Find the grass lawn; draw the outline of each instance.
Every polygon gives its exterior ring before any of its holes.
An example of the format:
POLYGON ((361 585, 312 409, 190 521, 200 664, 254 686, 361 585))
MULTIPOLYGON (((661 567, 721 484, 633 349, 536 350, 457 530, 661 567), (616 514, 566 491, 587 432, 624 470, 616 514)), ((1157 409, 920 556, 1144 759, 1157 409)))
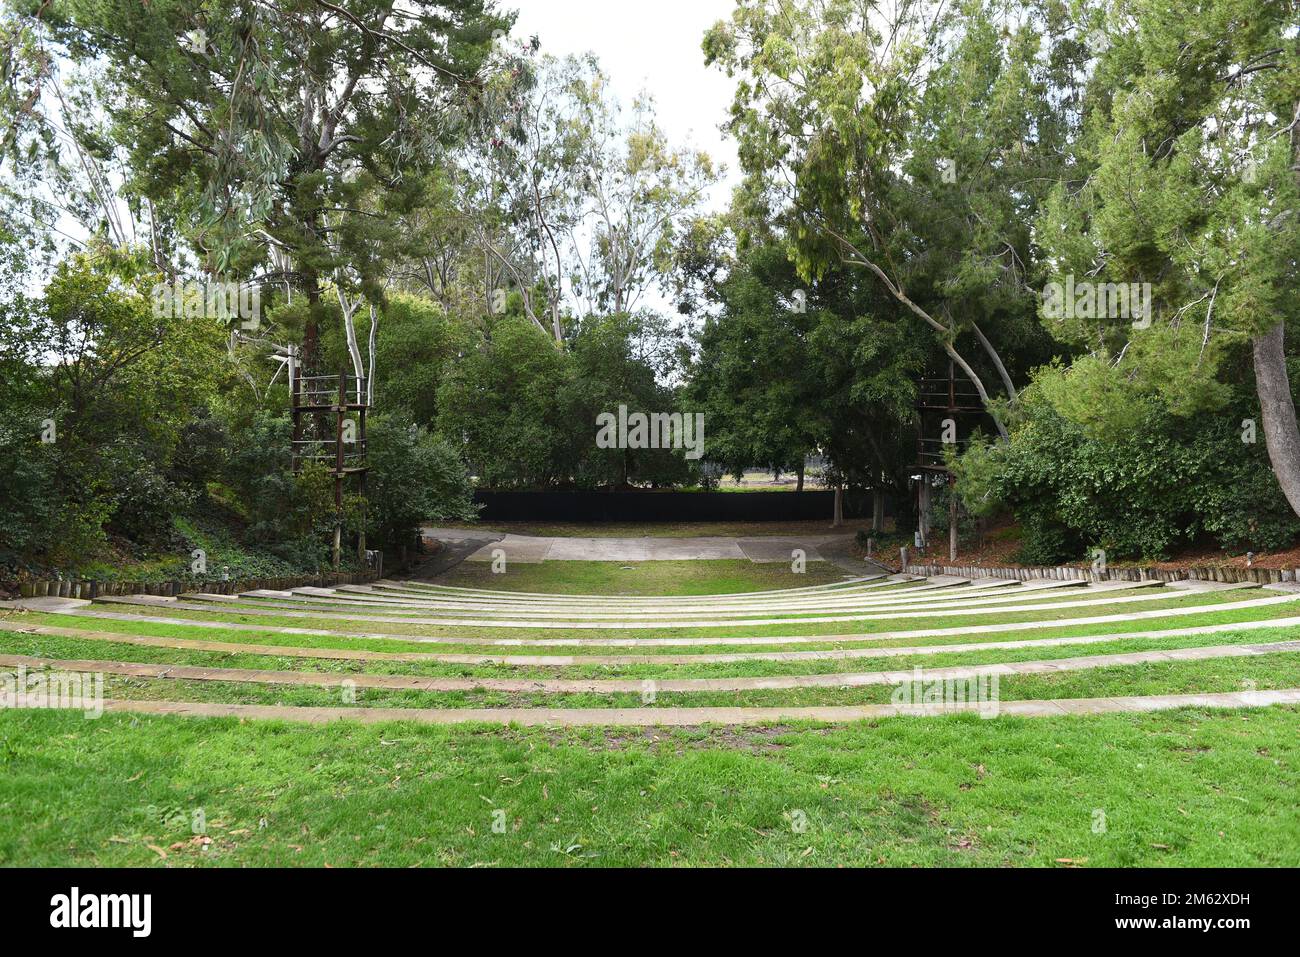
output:
MULTIPOLYGON (((884 719, 847 724, 629 729, 438 727, 406 722, 325 725, 107 713, 93 721, 74 711, 0 711, 0 865, 605 865, 1300 866, 1300 707, 982 720, 974 715, 884 719)), ((974 665, 1295 640, 1300 626, 1188 636, 1177 628, 1300 616, 1300 604, 1215 610, 1267 591, 1155 592, 1149 601, 1055 608, 1080 596, 1065 589, 1036 596, 1030 610, 862 621, 684 629, 667 624, 644 630, 518 629, 349 620, 373 609, 321 608, 305 619, 214 604, 202 611, 101 604, 95 608, 129 613, 128 621, 39 613, 3 613, 7 619, 83 632, 51 636, 0 631, 0 654, 302 672, 328 676, 388 674, 478 678, 652 678, 757 677, 974 665), (1002 648, 980 645, 1172 629, 1166 638, 1002 648), (1203 606, 1197 614, 1064 626, 1061 619, 1203 606), (862 658, 762 660, 756 653, 831 650, 863 652, 862 658), (290 649, 420 655, 405 660, 290 656, 290 649), (486 655, 572 655, 550 665, 484 663, 486 655), (223 643, 218 650, 131 644, 130 636, 223 643), (718 644, 720 638, 815 635, 807 644, 718 644), (573 644, 575 639, 700 639, 688 645, 573 644), (950 628, 949 634, 880 638, 881 633, 950 628), (468 663, 430 659, 433 654, 473 654, 468 663), (705 654, 747 655, 731 661, 694 661, 705 654), (324 635, 282 633, 281 627, 325 629, 324 635), (181 625, 136 620, 151 615, 182 619, 181 625), (584 658, 619 656, 607 665, 584 658)), ((106 675, 107 698, 362 708, 776 706, 887 703, 894 686, 659 691, 649 704, 637 693, 348 688, 106 675)), ((706 595, 840 582, 844 574, 829 564, 810 565, 807 576, 748 562, 548 562, 493 576, 488 566, 463 566, 437 583, 538 592, 706 595)), ((999 678, 1002 701, 1300 687, 1300 651, 1255 656, 1153 661, 999 678)))
MULTIPOLYGON (((827 687, 733 691, 658 692, 655 702, 647 704, 638 692, 609 693, 577 692, 570 693, 512 692, 493 690, 436 691, 363 688, 350 689, 224 681, 194 681, 105 675, 104 696, 110 699, 152 700, 308 707, 444 708, 610 708, 842 706, 889 703, 895 686, 827 687)), ((1167 694, 1218 693, 1300 687, 1300 652, 1259 656, 1111 667, 1028 676, 1003 676, 998 684, 1001 701, 1167 694)))
POLYGON ((983 721, 970 716, 866 722, 840 727, 788 726, 706 730, 516 730, 341 724, 322 727, 110 715, 96 721, 56 712, 0 713, 0 863, 36 865, 527 865, 1062 865, 1058 858, 1087 866, 1172 865, 1300 865, 1300 745, 1295 708, 1242 712, 1200 712, 983 721), (198 811, 207 824, 207 844, 190 832, 198 811))
MULTIPOLYGON (((1228 633, 1129 639, 1090 644, 1072 644, 943 652, 943 643, 929 643, 925 654, 800 661, 743 660, 738 662, 681 664, 668 668, 653 663, 612 665, 578 664, 562 667, 477 665, 423 661, 393 662, 378 660, 298 657, 240 651, 240 646, 265 643, 248 641, 242 633, 220 633, 216 639, 230 646, 230 650, 209 651, 147 646, 89 638, 0 632, 0 653, 61 659, 126 661, 231 668, 308 671, 329 674, 397 674, 436 677, 502 677, 568 679, 620 678, 706 678, 820 674, 1033 661, 1185 648, 1300 640, 1300 627, 1293 627, 1228 633)), ((308 648, 299 637, 292 646, 283 640, 274 643, 281 647, 308 648)), ((182 637, 175 626, 156 626, 157 630, 172 633, 171 637, 182 637)), ((347 641, 330 643, 355 651, 347 641)))
POLYGON ((512 562, 505 574, 493 574, 491 562, 464 562, 432 582, 438 585, 508 591, 552 592, 564 594, 620 595, 709 595, 795 588, 843 582, 852 577, 829 561, 808 562, 804 573, 793 573, 790 563, 757 564, 746 560, 628 562, 584 561, 512 562))

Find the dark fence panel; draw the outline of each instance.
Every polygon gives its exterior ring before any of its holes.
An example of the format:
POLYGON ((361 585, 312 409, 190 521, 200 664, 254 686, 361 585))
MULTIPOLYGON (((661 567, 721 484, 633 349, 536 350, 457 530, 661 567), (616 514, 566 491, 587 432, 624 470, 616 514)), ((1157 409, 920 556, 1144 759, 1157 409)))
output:
MULTIPOLYGON (((829 491, 724 492, 624 491, 479 491, 474 494, 475 502, 483 506, 479 517, 484 521, 624 522, 791 521, 832 519, 834 493, 829 491)), ((844 498, 845 518, 871 517, 871 498, 869 494, 847 493, 844 498)))

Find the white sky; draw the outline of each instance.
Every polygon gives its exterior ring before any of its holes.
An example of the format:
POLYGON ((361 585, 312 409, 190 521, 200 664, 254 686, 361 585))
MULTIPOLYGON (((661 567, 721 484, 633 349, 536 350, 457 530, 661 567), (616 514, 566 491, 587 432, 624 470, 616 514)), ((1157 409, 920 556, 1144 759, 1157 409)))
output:
POLYGON ((618 99, 627 105, 642 90, 654 95, 657 118, 673 145, 691 144, 707 152, 715 162, 727 166, 727 179, 712 192, 710 207, 723 209, 738 178, 735 144, 718 131, 731 103, 735 83, 716 67, 705 67, 701 43, 706 30, 719 20, 729 18, 736 0, 654 0, 647 4, 621 0, 502 0, 501 7, 520 12, 511 36, 521 40, 536 34, 541 42, 541 52, 559 55, 595 52, 618 99))

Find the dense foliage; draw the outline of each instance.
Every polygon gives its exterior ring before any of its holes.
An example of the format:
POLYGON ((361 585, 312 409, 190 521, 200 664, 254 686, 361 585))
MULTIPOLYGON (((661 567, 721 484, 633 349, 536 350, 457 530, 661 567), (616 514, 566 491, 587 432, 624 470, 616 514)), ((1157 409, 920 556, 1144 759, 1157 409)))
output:
MULTIPOLYGON (((1288 370, 1300 324, 1300 15, 1286 0, 916 0, 882 18, 879 4, 857 0, 743 0, 703 38, 702 59, 735 81, 726 129, 738 145, 741 175, 727 210, 703 208, 722 172, 704 152, 669 141, 648 95, 621 104, 594 55, 552 57, 537 37, 510 37, 513 14, 488 0, 320 3, 177 0, 148 10, 129 0, 0 0, 0 378, 0 565, 81 568, 130 559, 185 569, 200 548, 222 569, 314 569, 326 562, 336 521, 354 546, 408 547, 422 523, 473 518, 472 488, 692 488, 757 465, 800 475, 814 457, 829 485, 890 495, 903 528, 922 479, 917 454, 940 445, 957 477, 958 528, 970 538, 977 519, 1016 518, 1024 561, 1060 562, 1102 547, 1112 559, 1165 557, 1187 547, 1284 548, 1300 534, 1300 440, 1288 370), (288 367, 303 375, 348 375, 369 401, 367 485, 350 478, 341 516, 324 467, 293 468, 288 367), (621 412, 703 415, 703 453, 596 441, 598 421, 621 412), (223 281, 261 295, 254 322, 159 306, 155 284, 223 281), (952 370, 975 405, 942 441, 918 383, 952 370), (1124 300, 1093 296, 1093 286, 1125 290, 1124 300)), ((333 441, 329 413, 301 420, 299 441, 333 441)), ((932 525, 945 527, 950 493, 933 481, 932 525)))
MULTIPOLYGON (((193 549, 232 539, 247 546, 246 573, 265 555, 276 570, 312 571, 328 561, 328 534, 334 519, 332 483, 322 467, 290 471, 290 425, 283 385, 264 402, 238 381, 227 355, 227 328, 215 319, 155 316, 149 292, 156 278, 141 259, 101 249, 74 256, 61 263, 41 298, 19 300, 8 314, 5 360, 18 373, 0 420, 0 505, 7 519, 0 541, 0 565, 41 564, 82 569, 112 554, 153 553, 187 574, 193 549), (50 366, 39 360, 53 354, 65 359, 50 366)), ((370 541, 379 546, 409 543, 419 522, 472 516, 465 473, 456 453, 415 425, 408 410, 372 419, 372 477, 365 514, 370 541)), ((349 508, 349 527, 359 528, 363 512, 355 501, 349 508)))
POLYGON ((1273 478, 1262 444, 1244 444, 1241 423, 1250 406, 1242 401, 1231 413, 1211 418, 1174 416, 1154 402, 1128 412, 1129 424, 1124 430, 1098 432, 1072 419, 1054 402, 1053 389, 1071 389, 1072 372, 1058 367, 1043 371, 1022 398, 1022 414, 1008 444, 979 443, 958 464, 962 491, 973 511, 987 511, 989 501, 1012 509, 1023 531, 1019 559, 1030 564, 1053 564, 1080 559, 1091 548, 1105 549, 1108 560, 1165 558, 1182 548, 1207 542, 1234 551, 1287 547, 1300 532, 1300 525, 1273 478))

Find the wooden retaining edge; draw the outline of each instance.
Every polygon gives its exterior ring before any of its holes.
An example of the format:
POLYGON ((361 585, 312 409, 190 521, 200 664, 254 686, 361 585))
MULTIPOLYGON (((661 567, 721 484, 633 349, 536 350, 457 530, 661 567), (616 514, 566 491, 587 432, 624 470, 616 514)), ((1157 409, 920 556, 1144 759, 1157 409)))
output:
POLYGON ((372 583, 383 576, 382 570, 370 570, 363 572, 331 572, 315 575, 246 578, 207 582, 181 581, 153 582, 115 582, 63 579, 22 581, 18 586, 20 598, 61 597, 79 599, 91 599, 103 596, 134 595, 150 595, 174 597, 193 590, 199 585, 208 593, 234 594, 257 589, 286 590, 305 586, 330 587, 372 583))
POLYGON ((1230 583, 1254 583, 1262 585, 1300 581, 1300 569, 1237 568, 1228 566, 1192 567, 1177 569, 1161 569, 1146 567, 1109 568, 1103 572, 1096 572, 1089 566, 1016 566, 994 567, 908 563, 903 570, 909 574, 926 576, 951 575, 972 578, 984 577, 1016 579, 1022 581, 1045 579, 1082 579, 1092 581, 1151 581, 1172 582, 1185 580, 1230 583))

